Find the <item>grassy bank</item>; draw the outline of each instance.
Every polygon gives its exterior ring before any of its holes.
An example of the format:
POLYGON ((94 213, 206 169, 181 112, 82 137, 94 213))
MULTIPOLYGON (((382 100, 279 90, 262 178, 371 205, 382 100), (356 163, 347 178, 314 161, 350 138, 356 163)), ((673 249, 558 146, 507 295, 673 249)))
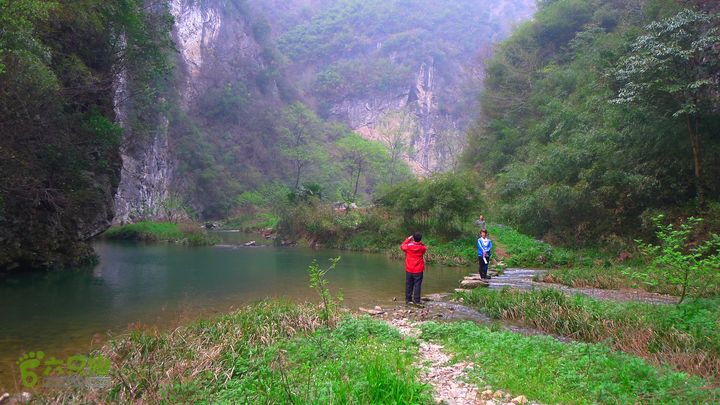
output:
MULTIPOLYGON (((621 263, 610 262, 606 264, 596 264, 589 266, 577 266, 553 269, 542 276, 538 276, 536 281, 559 284, 571 287, 586 288, 611 289, 615 290, 624 289, 637 289, 655 293, 677 296, 681 295, 681 283, 676 280, 673 284, 666 273, 658 271, 648 264, 638 263, 621 264, 621 263)), ((712 298, 720 296, 720 286, 717 275, 705 274, 703 278, 698 278, 698 275, 694 274, 690 277, 689 283, 695 296, 699 297, 712 298)), ((682 273, 678 271, 677 275, 681 277, 682 273)))
POLYGON ((440 324, 431 322, 422 326, 422 338, 442 343, 459 360, 470 360, 477 365, 470 374, 471 381, 481 387, 487 384, 513 393, 525 395, 531 400, 543 403, 587 404, 680 403, 716 403, 720 398, 720 390, 708 387, 707 381, 665 368, 656 368, 644 361, 626 354, 615 352, 601 344, 563 343, 546 336, 525 336, 515 333, 500 331, 494 331, 487 327, 469 322, 440 324))
POLYGON ((695 300, 678 306, 637 303, 624 303, 598 300, 578 295, 570 296, 555 290, 542 289, 530 291, 506 290, 478 290, 461 294, 465 303, 487 313, 494 318, 516 322, 552 334, 592 343, 601 342, 611 347, 643 358, 655 364, 663 364, 684 371, 718 381, 720 377, 720 308, 718 300, 695 300))
POLYGON ((355 318, 348 316, 341 318, 334 330, 323 327, 317 307, 266 302, 249 307, 235 313, 204 321, 166 333, 136 331, 112 341, 101 350, 112 360, 112 386, 105 392, 76 391, 56 393, 54 400, 71 402, 196 403, 430 403, 428 388, 417 382, 416 370, 412 364, 416 349, 412 343, 401 339, 399 334, 382 322, 365 317, 355 318))
POLYGON ((218 242, 197 224, 184 223, 143 221, 136 223, 111 227, 102 236, 109 240, 139 241, 146 242, 168 242, 195 246, 212 245, 218 242))
POLYGON ((229 218, 222 223, 222 229, 229 230, 240 230, 244 232, 250 232, 268 229, 277 229, 278 218, 271 213, 259 212, 261 213, 257 213, 240 215, 229 218))
POLYGON ((539 281, 564 285, 572 287, 585 288, 614 289, 623 289, 630 288, 639 289, 651 292, 674 295, 679 295, 678 286, 667 283, 660 278, 658 278, 656 283, 644 283, 631 277, 634 272, 643 271, 639 266, 610 265, 608 266, 599 266, 577 267, 555 269, 538 278, 539 281))

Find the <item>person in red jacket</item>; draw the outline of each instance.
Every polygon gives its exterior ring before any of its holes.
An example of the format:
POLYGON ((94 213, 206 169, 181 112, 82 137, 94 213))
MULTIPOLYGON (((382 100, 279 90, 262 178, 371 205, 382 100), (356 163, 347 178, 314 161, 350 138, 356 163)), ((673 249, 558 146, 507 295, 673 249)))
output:
POLYGON ((428 248, 421 242, 422 238, 421 234, 416 232, 405 240, 401 245, 401 250, 405 252, 406 256, 405 262, 406 274, 406 288, 405 292, 406 304, 413 302, 417 305, 420 305, 421 289, 423 274, 425 268, 424 255, 428 248))

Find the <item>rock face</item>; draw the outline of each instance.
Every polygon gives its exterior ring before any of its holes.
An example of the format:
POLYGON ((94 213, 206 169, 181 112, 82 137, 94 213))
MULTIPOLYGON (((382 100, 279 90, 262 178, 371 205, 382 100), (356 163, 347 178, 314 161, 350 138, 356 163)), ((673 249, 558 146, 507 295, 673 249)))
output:
POLYGON ((168 140, 168 131, 169 121, 167 117, 159 116, 160 122, 147 147, 136 147, 132 149, 126 145, 122 148, 122 156, 123 164, 121 174, 121 180, 114 198, 115 214, 113 223, 126 223, 145 218, 158 218, 164 215, 164 204, 170 194, 170 185, 172 174, 168 140))
POLYGON ((385 137, 384 130, 381 126, 383 120, 392 120, 393 113, 407 113, 411 118, 411 128, 403 128, 409 135, 406 141, 409 146, 409 152, 404 156, 416 174, 423 175, 454 169, 455 159, 460 154, 463 137, 461 130, 465 126, 446 113, 441 112, 438 100, 435 96, 437 90, 435 62, 432 58, 418 66, 414 82, 407 88, 401 88, 369 98, 344 100, 332 106, 331 112, 335 119, 341 120, 368 139, 381 140, 385 137))
MULTIPOLYGON (((132 78, 121 72, 116 79, 115 107, 118 120, 125 130, 126 141, 122 148, 122 176, 114 199, 115 223, 131 222, 144 218, 160 218, 168 215, 168 206, 179 203, 177 196, 182 196, 182 205, 191 208, 207 219, 226 216, 228 203, 240 192, 270 178, 282 178, 285 169, 277 159, 277 121, 272 112, 299 98, 318 109, 330 119, 344 122, 367 138, 383 139, 392 127, 398 127, 408 148, 402 155, 418 175, 453 169, 464 142, 464 130, 472 121, 473 101, 481 83, 482 66, 477 61, 478 53, 507 34, 512 23, 529 17, 534 10, 534 0, 481 0, 477 17, 488 24, 477 30, 483 38, 476 46, 471 40, 472 51, 438 56, 426 51, 422 43, 395 51, 387 50, 392 35, 368 39, 373 45, 356 55, 328 55, 320 60, 292 62, 283 67, 276 47, 284 31, 291 30, 338 3, 327 0, 291 0, 284 2, 205 0, 166 0, 167 11, 174 17, 175 77, 168 87, 159 91, 157 111, 145 114, 143 126, 134 125, 135 108, 132 104, 132 78), (314 89, 316 74, 338 61, 349 61, 353 67, 354 57, 385 61, 400 73, 386 87, 371 83, 364 87, 374 89, 333 99, 320 96, 314 89), (224 177, 225 182, 211 179, 212 175, 224 177)), ((479 26, 468 18, 464 17, 464 24, 479 26)), ((358 74, 367 74, 362 65, 358 74)))
POLYGON ((187 112, 197 108, 198 98, 210 87, 219 82, 232 82, 247 76, 248 71, 265 69, 265 61, 262 55, 263 48, 254 37, 248 10, 221 0, 198 1, 194 0, 171 0, 170 9, 175 19, 174 39, 179 52, 179 67, 181 71, 180 90, 183 107, 187 112))
MULTIPOLYGON (((403 156, 417 175, 421 176, 453 169, 464 144, 464 134, 477 110, 476 97, 482 85, 483 61, 491 56, 492 45, 504 38, 515 24, 530 18, 536 7, 534 0, 479 0, 470 5, 452 2, 439 6, 411 0, 405 3, 390 1, 385 9, 391 15, 373 15, 372 5, 354 4, 352 19, 341 12, 316 7, 306 21, 297 22, 297 17, 288 18, 297 25, 288 29, 286 20, 274 25, 291 32, 279 42, 291 58, 294 79, 305 93, 314 97, 321 113, 329 118, 345 123, 368 139, 385 141, 389 132, 402 132, 409 150, 403 156), (327 25, 337 24, 338 19, 350 27, 349 45, 342 47, 332 46, 334 30, 328 35, 327 25), (318 88, 318 83, 338 72, 344 77, 337 90, 318 88), (451 21, 440 19, 430 21, 417 19, 418 14, 433 20, 435 14, 407 11, 411 7, 426 8, 432 13, 450 13, 451 21), (389 21, 382 29, 364 28, 378 20, 389 21), (379 68, 380 85, 376 82, 364 83, 379 68), (399 124, 398 114, 410 117, 399 124), (302 43, 320 37, 317 43, 302 43), (354 26, 356 20, 362 20, 361 26, 354 26), (313 50, 317 48, 328 48, 326 52, 313 50), (397 22, 405 18, 413 23, 397 22), (441 27, 434 25, 437 21, 445 25, 441 27), (394 66, 396 75, 389 73, 394 66)), ((306 5, 300 0, 290 0, 287 7, 291 16, 293 8, 302 9, 306 5)))
MULTIPOLYGON (((169 216, 168 202, 175 195, 184 194, 193 206, 192 179, 179 169, 182 165, 177 150, 182 125, 189 126, 206 127, 203 101, 210 89, 224 86, 253 77, 250 73, 260 71, 265 68, 263 49, 255 39, 247 11, 240 5, 220 0, 169 0, 166 7, 175 20, 172 35, 178 53, 175 59, 175 81, 171 89, 163 89, 157 103, 165 105, 170 112, 161 111, 147 119, 146 133, 138 135, 129 120, 134 106, 125 100, 131 99, 127 76, 121 73, 116 82, 115 102, 118 120, 124 129, 126 141, 122 149, 123 166, 120 185, 115 196, 115 223, 132 222, 141 219, 157 219, 169 216)), ((202 209, 202 204, 196 203, 193 208, 202 209)))
POLYGON ((403 156, 415 173, 421 176, 453 169, 462 147, 464 126, 454 117, 441 111, 440 104, 436 95, 437 90, 435 61, 431 59, 417 66, 414 83, 407 88, 399 88, 384 94, 379 94, 369 98, 344 100, 330 109, 335 119, 345 122, 353 129, 368 139, 381 140, 385 139, 387 126, 399 125, 392 122, 395 114, 408 114, 410 127, 397 128, 407 134, 405 141, 409 147, 408 153, 403 156))

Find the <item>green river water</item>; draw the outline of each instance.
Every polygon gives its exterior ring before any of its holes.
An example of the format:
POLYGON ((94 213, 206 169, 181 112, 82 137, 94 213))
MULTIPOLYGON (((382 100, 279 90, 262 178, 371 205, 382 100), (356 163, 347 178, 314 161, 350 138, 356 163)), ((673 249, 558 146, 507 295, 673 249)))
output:
MULTIPOLYGON (((342 260, 329 276, 332 291, 344 293, 344 305, 352 309, 362 306, 390 304, 395 296, 400 303, 404 298, 404 271, 402 262, 390 259, 383 255, 298 248, 244 247, 236 245, 248 239, 242 234, 224 234, 224 246, 193 248, 171 245, 118 244, 101 242, 95 245, 101 263, 91 268, 45 273, 30 273, 10 275, 0 279, 0 390, 20 391, 16 360, 26 352, 42 350, 47 355, 62 358, 86 352, 106 339, 109 334, 117 334, 137 325, 167 328, 267 298, 282 298, 297 302, 316 301, 316 293, 308 287, 307 266, 316 258, 322 265, 333 257, 341 256, 342 260)), ((446 292, 455 288, 468 269, 428 266, 423 285, 423 293, 446 292)))

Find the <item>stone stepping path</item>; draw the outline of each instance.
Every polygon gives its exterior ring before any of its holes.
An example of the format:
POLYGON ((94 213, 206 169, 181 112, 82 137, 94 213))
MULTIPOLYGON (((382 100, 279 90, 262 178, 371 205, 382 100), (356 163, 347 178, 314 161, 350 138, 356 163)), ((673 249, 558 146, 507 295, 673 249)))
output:
MULTIPOLYGON (((420 378, 432 387, 434 401, 439 404, 456 405, 505 405, 530 404, 525 396, 514 397, 508 393, 499 390, 494 391, 487 385, 482 393, 476 386, 465 381, 468 372, 478 366, 470 362, 463 362, 451 363, 452 357, 445 352, 443 346, 421 340, 419 348, 420 359, 416 360, 421 371, 420 378)), ((385 321, 400 332, 404 336, 418 338, 421 333, 419 327, 423 322, 414 322, 404 318, 390 318, 385 321)))

